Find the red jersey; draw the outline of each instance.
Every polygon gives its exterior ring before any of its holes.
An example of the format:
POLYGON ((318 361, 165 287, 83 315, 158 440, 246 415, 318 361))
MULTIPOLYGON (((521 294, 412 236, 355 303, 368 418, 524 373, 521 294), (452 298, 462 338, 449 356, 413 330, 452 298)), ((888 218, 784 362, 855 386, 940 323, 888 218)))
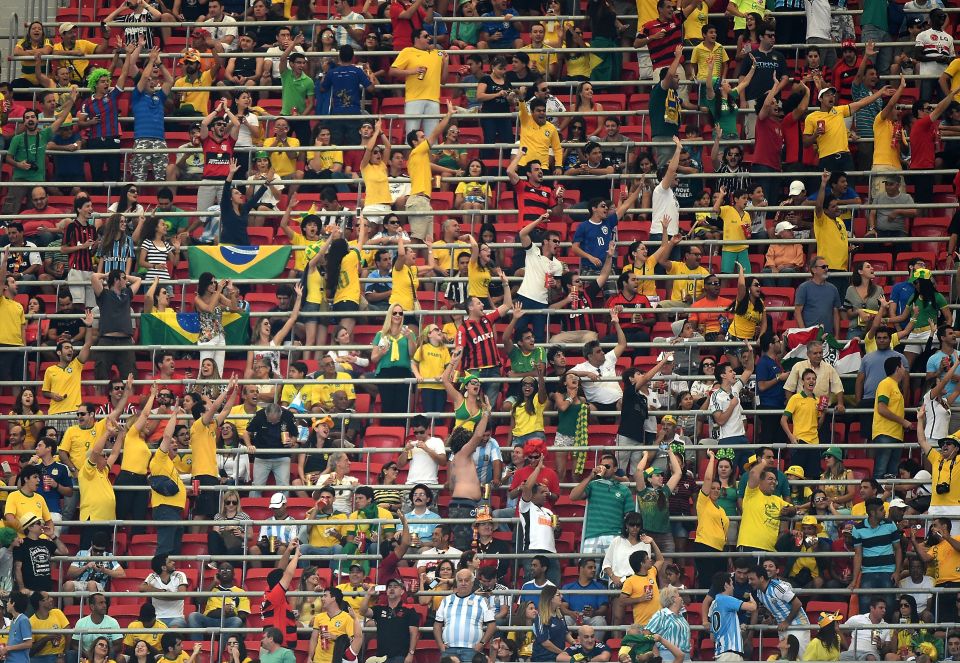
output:
POLYGON ((461 364, 462 371, 498 366, 502 363, 496 335, 494 329, 494 324, 500 317, 499 311, 494 309, 491 313, 484 315, 478 320, 465 319, 462 325, 457 330, 456 347, 464 349, 461 364))
POLYGON ((409 3, 396 0, 390 3, 389 16, 392 26, 393 42, 393 50, 399 50, 413 45, 412 36, 415 30, 419 30, 423 25, 423 20, 425 13, 423 7, 419 8, 411 17, 406 19, 400 18, 400 14, 409 8, 409 3))
POLYGON ((751 158, 752 163, 766 166, 777 171, 781 170, 783 160, 782 153, 784 142, 784 138, 782 133, 781 122, 770 116, 756 121, 754 149, 751 158))
POLYGON ((648 41, 647 46, 652 64, 654 70, 670 65, 673 61, 675 48, 682 43, 684 18, 681 13, 676 13, 666 21, 655 20, 647 22, 642 26, 641 35, 647 38, 662 31, 666 33, 664 37, 648 41))
POLYGON ((226 179, 229 174, 230 163, 233 157, 234 147, 236 140, 227 134, 221 140, 217 140, 211 132, 202 144, 205 160, 203 174, 203 179, 226 179))
POLYGON ((781 123, 781 133, 786 148, 783 162, 789 164, 797 164, 801 163, 806 165, 817 166, 819 162, 814 144, 804 149, 802 140, 803 124, 803 118, 799 119, 794 118, 793 113, 787 113, 781 123))
POLYGON ((160 388, 166 388, 178 398, 182 398, 185 393, 185 386, 182 381, 186 378, 184 373, 175 371, 170 378, 165 378, 159 374, 154 374, 150 376, 150 380, 157 383, 160 388))
MULTIPOLYGON (((550 493, 555 495, 559 495, 560 486, 558 477, 555 471, 548 466, 544 466, 537 478, 537 485, 546 486, 550 493)), ((530 465, 524 465, 515 472, 510 487, 511 491, 515 490, 521 486, 529 477, 533 473, 534 467, 530 465)), ((552 500, 545 501, 547 507, 552 509, 552 500)))
POLYGON ((261 617, 269 626, 278 628, 283 633, 286 645, 291 648, 295 647, 297 639, 297 624, 294 614, 290 609, 286 596, 287 590, 278 582, 274 587, 265 592, 261 605, 261 617))
POLYGON ((837 98, 836 105, 850 104, 853 100, 852 95, 852 85, 859 66, 859 60, 852 66, 846 65, 841 59, 835 66, 833 74, 833 85, 837 90, 837 98))
MULTIPOLYGON (((628 312, 624 309, 619 316, 621 327, 624 331, 636 331, 646 329, 654 324, 654 319, 652 314, 645 314, 633 312, 628 312)), ((627 299, 621 292, 609 299, 605 308, 611 308, 615 306, 621 306, 625 309, 641 308, 653 309, 649 301, 646 296, 638 294, 631 299, 627 299)))
POLYGON ((521 227, 525 226, 534 221, 555 206, 557 202, 554 190, 546 186, 533 186, 528 180, 522 179, 514 186, 515 200, 517 205, 519 222, 521 227))
MULTIPOLYGON (((96 229, 92 222, 84 226, 74 219, 65 229, 62 243, 62 247, 74 247, 89 241, 96 241, 96 229)), ((82 271, 94 271, 93 257, 96 250, 95 246, 88 249, 80 250, 68 254, 68 263, 70 268, 82 271)))
POLYGON ((932 121, 928 115, 918 119, 914 122, 910 132, 911 155, 910 164, 910 169, 934 169, 936 152, 941 150, 939 125, 941 120, 932 121))

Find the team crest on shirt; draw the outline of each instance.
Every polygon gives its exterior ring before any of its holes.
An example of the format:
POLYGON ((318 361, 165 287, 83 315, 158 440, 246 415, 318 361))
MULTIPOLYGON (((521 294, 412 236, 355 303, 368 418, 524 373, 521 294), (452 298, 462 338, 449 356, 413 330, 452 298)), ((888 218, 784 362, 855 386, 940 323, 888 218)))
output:
POLYGON ((551 132, 549 129, 545 129, 544 132, 545 137, 550 138, 551 134, 551 132))
POLYGON ((602 234, 607 235, 609 232, 609 230, 607 226, 602 226, 601 230, 602 234))

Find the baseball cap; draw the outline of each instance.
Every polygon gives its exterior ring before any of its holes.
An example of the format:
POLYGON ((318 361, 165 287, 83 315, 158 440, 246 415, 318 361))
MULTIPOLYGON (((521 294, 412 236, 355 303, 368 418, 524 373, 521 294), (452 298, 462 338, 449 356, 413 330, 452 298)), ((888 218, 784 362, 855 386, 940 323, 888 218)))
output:
POLYGON ((278 508, 285 505, 287 501, 285 494, 277 492, 271 496, 269 504, 269 508, 278 508))
POLYGON ((836 88, 832 87, 828 87, 823 89, 818 93, 818 101, 820 98, 821 100, 824 95, 829 93, 836 94, 836 88))
POLYGON ((791 182, 789 189, 789 195, 798 195, 806 191, 803 182, 795 180, 791 182))
POLYGON ((843 451, 838 447, 832 446, 822 452, 821 457, 833 456, 837 460, 843 461, 843 451))
POLYGON ((75 24, 69 22, 65 22, 59 25, 58 31, 61 35, 65 32, 71 31, 75 29, 75 24))
POLYGON ((889 508, 900 508, 904 509, 908 508, 908 504, 904 500, 900 498, 893 498, 889 503, 889 508))
POLYGON ((775 227, 775 233, 779 234, 781 232, 795 229, 797 226, 788 221, 782 221, 777 223, 775 227))
POLYGON ((812 515, 807 515, 802 518, 801 522, 801 526, 817 526, 818 522, 816 517, 812 515))
POLYGON ((663 470, 659 468, 648 468, 643 472, 647 476, 659 476, 664 474, 663 470))
POLYGON ((666 414, 661 419, 661 423, 668 424, 676 424, 677 422, 676 418, 672 415, 666 414))
POLYGON ((364 567, 361 564, 357 563, 351 563, 349 569, 351 572, 355 569, 357 569, 361 571, 361 572, 364 571, 364 567))
POLYGON ((395 577, 390 579, 385 583, 385 586, 389 587, 391 584, 395 584, 402 588, 404 588, 404 583, 399 579, 395 577))
POLYGON ((925 19, 921 16, 914 15, 907 19, 907 27, 914 26, 921 26, 925 24, 925 19))
POLYGON ((268 152, 264 150, 259 150, 254 153, 254 158, 257 159, 269 159, 270 157, 268 152))

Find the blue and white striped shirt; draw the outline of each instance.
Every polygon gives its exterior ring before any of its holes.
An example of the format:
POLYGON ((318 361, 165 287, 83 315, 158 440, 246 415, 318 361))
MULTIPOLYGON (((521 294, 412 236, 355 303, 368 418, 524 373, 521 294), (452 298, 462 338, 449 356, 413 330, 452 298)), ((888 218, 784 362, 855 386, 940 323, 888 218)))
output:
POLYGON ((710 622, 710 630, 715 642, 715 655, 718 656, 725 652, 743 653, 744 649, 740 628, 739 618, 737 614, 743 601, 726 594, 717 594, 711 604, 708 615, 710 622))
POLYGON ((486 599, 473 593, 465 597, 461 597, 454 593, 443 598, 437 611, 435 620, 443 625, 442 638, 447 647, 462 648, 471 648, 481 640, 487 623, 495 621, 495 615, 486 599))
POLYGON ((901 537, 899 528, 889 520, 883 518, 875 528, 869 525, 869 520, 865 519, 861 522, 856 524, 852 533, 855 547, 859 546, 862 550, 862 573, 881 573, 890 574, 895 571, 896 559, 894 546, 899 544, 901 537))
POLYGON ((664 639, 675 645, 687 656, 690 652, 690 627, 683 615, 675 613, 668 608, 662 608, 653 615, 647 623, 645 628, 652 633, 660 635, 664 639))
MULTIPOLYGON (((759 590, 755 592, 759 601, 771 614, 778 623, 785 621, 792 609, 791 604, 795 594, 790 584, 782 580, 776 579, 770 579, 765 590, 759 590)), ((802 607, 790 625, 809 625, 809 620, 802 607)))
MULTIPOLYGON (((277 521, 277 524, 264 525, 260 527, 259 534, 259 538, 267 538, 276 537, 277 542, 288 544, 296 537, 298 529, 295 519, 291 516, 287 516, 283 521, 277 521), (281 522, 289 524, 280 524, 281 522)), ((266 520, 277 520, 274 516, 266 520)))

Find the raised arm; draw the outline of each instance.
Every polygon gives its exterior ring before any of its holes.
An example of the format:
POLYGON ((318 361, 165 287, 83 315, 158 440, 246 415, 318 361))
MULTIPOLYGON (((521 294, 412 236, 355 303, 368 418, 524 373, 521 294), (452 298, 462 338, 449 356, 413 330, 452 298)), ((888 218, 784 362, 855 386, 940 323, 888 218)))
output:
POLYGON ((822 215, 824 211, 823 207, 827 185, 831 176, 830 171, 824 171, 821 177, 821 185, 819 188, 815 202, 815 213, 818 215, 822 215))
POLYGON ((149 418, 159 387, 158 382, 152 382, 148 398, 142 407, 136 420, 134 423, 134 428, 140 433, 142 433, 149 420, 149 418))
POLYGON ((672 139, 675 145, 675 151, 667 165, 667 169, 663 178, 658 185, 664 189, 671 189, 679 165, 680 153, 682 149, 682 143, 679 137, 673 135, 672 139))
POLYGON ((896 111, 896 107, 905 88, 906 84, 905 77, 901 74, 900 80, 899 84, 894 93, 887 102, 880 114, 881 119, 886 120, 890 120, 893 115, 896 111))
MULTIPOLYGON (((519 147, 508 165, 506 172, 511 185, 516 185, 521 179, 517 173, 517 169, 520 161, 527 151, 527 147, 519 147)), ((521 105, 525 103, 524 101, 520 101, 521 105)))

